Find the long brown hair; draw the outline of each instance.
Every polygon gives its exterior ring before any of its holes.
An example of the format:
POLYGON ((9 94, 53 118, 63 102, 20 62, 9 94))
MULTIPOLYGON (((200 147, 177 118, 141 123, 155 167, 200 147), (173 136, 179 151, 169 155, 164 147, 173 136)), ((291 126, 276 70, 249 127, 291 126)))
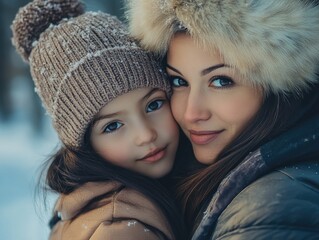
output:
POLYGON ((303 103, 300 96, 289 95, 285 94, 276 94, 268 93, 265 97, 263 104, 255 116, 250 122, 245 130, 227 146, 219 155, 215 163, 209 166, 203 166, 193 174, 182 179, 177 188, 177 196, 181 203, 187 226, 194 230, 202 217, 201 213, 205 204, 210 198, 226 175, 242 161, 248 153, 253 151, 267 141, 285 130, 294 123, 298 119, 297 115, 303 103))

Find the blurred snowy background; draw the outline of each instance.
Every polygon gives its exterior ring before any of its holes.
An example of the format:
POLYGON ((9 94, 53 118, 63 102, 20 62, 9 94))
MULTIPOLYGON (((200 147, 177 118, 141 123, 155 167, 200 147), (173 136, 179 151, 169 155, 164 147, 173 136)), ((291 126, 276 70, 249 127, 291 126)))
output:
MULTIPOLYGON (((56 135, 50 124, 50 121, 45 114, 37 95, 34 92, 34 88, 33 83, 30 77, 28 66, 20 58, 11 45, 11 34, 10 25, 19 7, 23 6, 29 2, 24 0, 0 0, 0 111, 0 239, 11 240, 43 240, 48 238, 49 231, 48 222, 53 204, 56 196, 52 194, 47 197, 47 207, 45 207, 41 195, 36 195, 36 186, 41 169, 41 165, 47 158, 58 147, 58 140, 56 135)), ((85 3, 87 10, 99 10, 116 15, 123 20, 123 2, 120 0, 88 0, 83 2, 85 3)))

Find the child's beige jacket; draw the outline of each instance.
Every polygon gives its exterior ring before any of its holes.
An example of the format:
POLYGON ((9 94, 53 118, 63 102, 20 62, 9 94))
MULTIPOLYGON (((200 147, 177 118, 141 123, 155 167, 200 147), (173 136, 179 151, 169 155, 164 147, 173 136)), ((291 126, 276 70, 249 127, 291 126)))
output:
POLYGON ((55 224, 50 235, 50 240, 130 240, 139 240, 148 239, 152 240, 167 239, 174 239, 171 229, 165 217, 159 208, 147 198, 139 192, 125 187, 117 182, 92 182, 84 185, 70 194, 66 195, 61 195, 56 204, 55 211, 60 213, 62 219, 55 224))

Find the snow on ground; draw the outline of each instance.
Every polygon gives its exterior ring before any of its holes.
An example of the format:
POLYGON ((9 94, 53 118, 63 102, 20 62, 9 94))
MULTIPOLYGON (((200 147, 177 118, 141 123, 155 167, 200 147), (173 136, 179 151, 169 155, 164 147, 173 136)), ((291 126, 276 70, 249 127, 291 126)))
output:
POLYGON ((19 77, 12 80, 10 89, 13 114, 8 122, 4 123, 0 121, 0 221, 0 239, 13 240, 43 240, 48 238, 49 231, 48 222, 56 195, 50 194, 48 198, 47 210, 45 209, 42 195, 35 196, 36 186, 40 172, 40 167, 50 153, 57 147, 58 141, 57 137, 50 123, 48 116, 45 116, 43 123, 43 129, 42 133, 36 133, 32 125, 32 108, 34 104, 32 87, 25 78, 19 77))
POLYGON ((36 186, 40 172, 39 168, 48 155, 56 148, 58 140, 49 123, 47 123, 43 134, 36 134, 32 131, 31 124, 27 121, 21 119, 5 124, 0 122, 0 191, 1 195, 0 200, 0 239, 13 240, 24 240, 26 239, 39 240, 47 239, 49 233, 48 222, 52 207, 56 196, 51 193, 48 197, 49 203, 46 210, 44 206, 42 195, 35 195, 36 186))

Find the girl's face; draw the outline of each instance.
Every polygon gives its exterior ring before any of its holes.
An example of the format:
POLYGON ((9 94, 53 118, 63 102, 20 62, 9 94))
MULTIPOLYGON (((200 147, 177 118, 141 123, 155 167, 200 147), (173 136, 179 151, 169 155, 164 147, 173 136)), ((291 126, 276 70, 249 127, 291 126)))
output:
POLYGON ((195 155, 198 161, 204 164, 212 164, 220 153, 235 137, 239 135, 261 106, 263 98, 261 90, 245 85, 235 69, 225 64, 219 53, 211 54, 197 46, 190 36, 180 33, 173 38, 170 44, 167 59, 167 71, 173 87, 173 95, 171 101, 171 106, 174 117, 179 124, 186 135, 191 141, 195 155))
POLYGON ((119 96, 109 103, 98 113, 93 122, 93 127, 91 135, 91 142, 94 150, 107 161, 113 164, 142 174, 154 178, 158 178, 167 174, 172 168, 178 143, 178 137, 179 135, 177 125, 172 116, 170 106, 168 100, 164 91, 158 89, 148 88, 141 88, 119 96))

